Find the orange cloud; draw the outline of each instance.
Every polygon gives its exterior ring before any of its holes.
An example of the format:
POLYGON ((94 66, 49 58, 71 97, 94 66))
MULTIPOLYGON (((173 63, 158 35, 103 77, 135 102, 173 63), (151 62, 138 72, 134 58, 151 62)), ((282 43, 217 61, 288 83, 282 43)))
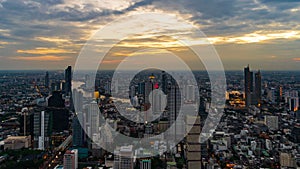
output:
POLYGON ((35 39, 37 40, 49 42, 58 43, 70 43, 70 40, 66 39, 64 39, 57 37, 36 37, 35 39))
POLYGON ((17 50, 17 53, 28 54, 38 54, 42 55, 49 54, 64 54, 69 53, 67 54, 73 53, 77 53, 71 50, 62 49, 52 48, 34 48, 36 49, 28 50, 17 50))
POLYGON ((281 39, 288 39, 293 40, 300 39, 300 31, 294 31, 271 31, 267 32, 261 31, 257 31, 252 33, 246 34, 239 36, 219 37, 209 37, 208 40, 213 44, 217 44, 234 43, 239 44, 258 43, 263 43, 269 41, 281 39))
POLYGON ((46 55, 44 56, 27 56, 29 57, 23 56, 18 56, 11 58, 15 60, 31 61, 60 61, 71 58, 67 56, 56 56, 46 55))
POLYGON ((294 61, 300 61, 300 58, 293 58, 294 61))

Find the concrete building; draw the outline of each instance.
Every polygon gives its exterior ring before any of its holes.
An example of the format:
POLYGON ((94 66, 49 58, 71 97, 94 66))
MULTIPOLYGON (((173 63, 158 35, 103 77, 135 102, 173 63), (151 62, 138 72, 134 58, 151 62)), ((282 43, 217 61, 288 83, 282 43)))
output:
POLYGON ((78 150, 76 149, 72 150, 67 150, 65 154, 64 155, 64 159, 63 163, 64 169, 78 169, 78 150))
POLYGON ((288 153, 280 153, 280 163, 281 167, 289 167, 294 168, 296 167, 295 160, 292 156, 292 154, 288 153))
POLYGON ((24 148, 30 148, 31 146, 31 136, 10 136, 4 140, 4 150, 16 150, 24 148))
POLYGON ((265 125, 268 126, 269 129, 272 130, 278 130, 279 126, 278 125, 278 116, 274 116, 266 115, 265 118, 265 125))
POLYGON ((143 159, 141 160, 140 161, 140 169, 151 169, 151 159, 143 159))
POLYGON ((134 168, 133 155, 133 146, 131 145, 127 146, 123 146, 118 149, 120 150, 116 150, 114 153, 115 155, 114 164, 114 169, 132 169, 134 168))
POLYGON ((187 147, 186 155, 187 159, 187 168, 189 169, 193 169, 198 168, 196 169, 201 169, 201 145, 199 140, 200 132, 201 132, 200 117, 198 116, 186 116, 186 122, 187 128, 192 128, 186 137, 187 147))

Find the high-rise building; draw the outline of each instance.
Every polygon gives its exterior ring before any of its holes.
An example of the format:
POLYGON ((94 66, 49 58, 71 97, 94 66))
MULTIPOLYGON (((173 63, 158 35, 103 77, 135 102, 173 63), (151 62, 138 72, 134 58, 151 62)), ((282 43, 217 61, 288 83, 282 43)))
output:
POLYGON ((295 111, 299 110, 299 102, 298 91, 288 91, 290 92, 286 92, 285 95, 285 102, 288 103, 289 109, 291 111, 297 112, 295 111))
POLYGON ((99 112, 100 111, 98 105, 96 101, 92 101, 88 106, 88 123, 90 130, 89 136, 91 137, 95 134, 98 134, 99 132, 99 119, 100 121, 99 112))
POLYGON ((65 101, 62 97, 61 91, 55 91, 51 94, 53 95, 48 99, 48 106, 46 110, 47 113, 51 114, 51 123, 53 123, 57 124, 52 126, 52 130, 55 132, 63 132, 64 130, 68 130, 69 126, 69 111, 66 107, 65 109, 65 101))
POLYGON ((49 88, 49 74, 50 73, 46 72, 45 79, 45 84, 44 84, 46 88, 49 88))
POLYGON ((75 89, 74 89, 72 93, 73 94, 74 106, 76 112, 82 112, 83 110, 83 94, 82 92, 75 89))
MULTIPOLYGON (((178 86, 172 85, 167 96, 167 106, 169 117, 168 116, 169 122, 169 127, 171 127, 175 122, 179 114, 181 99, 181 94, 178 86)), ((173 131, 169 132, 174 136, 175 139, 179 133, 177 133, 180 129, 179 130, 179 125, 174 125, 173 131)))
POLYGON ((186 137, 187 151, 186 150, 187 164, 187 168, 189 169, 193 169, 198 168, 196 169, 201 169, 201 153, 200 134, 201 130, 200 117, 198 116, 186 116, 186 124, 188 129, 190 129, 190 130, 186 137))
POLYGON ((245 99, 246 107, 249 107, 251 104, 251 97, 253 89, 253 72, 250 71, 249 64, 248 66, 244 68, 244 85, 245 95, 245 99))
POLYGON ((186 88, 186 100, 192 102, 196 101, 195 100, 195 86, 193 85, 187 85, 186 88))
POLYGON ((65 107, 65 102, 63 98, 62 99, 62 95, 61 91, 53 91, 51 96, 49 97, 48 102, 48 107, 54 107, 58 108, 58 107, 62 108, 65 107))
POLYGON ((300 124, 298 123, 296 123, 293 128, 291 132, 292 140, 294 143, 298 143, 299 145, 300 141, 300 133, 299 135, 300 131, 300 124))
POLYGON ((76 149, 72 149, 74 150, 67 150, 65 154, 64 153, 64 158, 63 165, 64 169, 78 169, 78 150, 76 149))
POLYGON ((50 120, 51 118, 51 114, 44 111, 36 111, 38 112, 34 112, 34 133, 34 148, 42 150, 45 150, 50 144, 50 135, 52 132, 52 124, 50 120))
POLYGON ((121 149, 115 151, 114 153, 115 157, 114 162, 114 169, 132 169, 134 168, 133 155, 133 146, 131 145, 127 146, 123 146, 119 148, 121 149))
POLYGON ((256 74, 255 72, 255 86, 253 83, 253 73, 254 72, 250 71, 249 64, 248 66, 244 68, 244 85, 245 99, 245 103, 247 108, 251 105, 259 105, 260 107, 261 101, 261 74, 259 70, 256 74))
POLYGON ((83 129, 81 123, 83 123, 84 119, 83 121, 83 113, 78 113, 77 112, 76 117, 73 118, 72 125, 72 131, 73 129, 72 133, 73 137, 72 137, 73 139, 72 144, 73 142, 73 146, 78 147, 82 147, 84 144, 84 134, 85 134, 83 129))
POLYGON ((20 133, 22 133, 24 137, 25 136, 29 136, 29 135, 33 136, 33 131, 34 127, 33 122, 34 118, 34 114, 33 112, 29 112, 28 109, 29 108, 23 108, 22 111, 22 116, 21 116, 19 121, 20 125, 20 133))
POLYGON ((167 90, 168 85, 167 82, 167 75, 165 71, 162 71, 161 78, 161 82, 162 90, 166 95, 168 91, 167 90))
POLYGON ((140 161, 140 169, 151 169, 151 159, 143 159, 141 160, 140 161))
POLYGON ((261 92, 262 88, 261 79, 261 74, 259 70, 256 74, 255 72, 255 104, 260 106, 261 102, 262 93, 261 92))
POLYGON ((65 92, 68 96, 69 95, 71 94, 71 90, 72 86, 71 88, 72 80, 72 67, 70 66, 68 66, 66 70, 65 68, 65 92))

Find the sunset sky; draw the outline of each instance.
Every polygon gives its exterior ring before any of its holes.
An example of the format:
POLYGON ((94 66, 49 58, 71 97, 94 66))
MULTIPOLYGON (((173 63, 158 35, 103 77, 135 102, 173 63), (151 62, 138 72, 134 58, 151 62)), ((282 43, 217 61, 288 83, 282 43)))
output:
MULTIPOLYGON (((250 64, 253 69, 272 70, 300 70, 300 0, 0 0, 0 70, 21 70, 26 69, 59 70, 63 69, 68 65, 74 65, 81 49, 93 33, 118 18, 141 13, 146 11, 172 15, 179 19, 189 23, 206 35, 210 43, 214 45, 221 59, 226 70, 242 70, 245 65, 250 64)), ((139 41, 131 40, 123 41, 116 50, 112 51, 112 57, 127 56, 129 49, 140 45, 145 46, 158 47, 166 45, 171 48, 180 49, 172 40, 164 36, 166 32, 156 32, 160 39, 154 39, 143 34, 139 41)), ((177 25, 173 31, 166 34, 170 35, 190 33, 194 29, 179 27, 176 20, 168 20, 168 25, 177 25)), ((109 69, 110 64, 118 63, 119 59, 109 59, 103 62, 109 69)), ((151 53, 146 52, 141 54, 151 57, 151 53)), ((191 41, 195 41, 194 36, 189 36, 191 41)), ((134 29, 141 29, 141 25, 134 29)), ((105 40, 102 45, 106 44, 105 40)))

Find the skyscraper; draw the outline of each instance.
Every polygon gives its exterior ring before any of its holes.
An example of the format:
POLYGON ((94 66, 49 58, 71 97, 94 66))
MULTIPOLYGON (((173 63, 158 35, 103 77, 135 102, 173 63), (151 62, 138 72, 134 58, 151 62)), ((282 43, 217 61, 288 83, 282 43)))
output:
POLYGON ((261 104, 261 74, 259 70, 256 74, 255 72, 255 94, 256 104, 259 105, 261 104))
POLYGON ((45 87, 48 88, 49 88, 49 74, 50 73, 46 72, 45 79, 45 87))
POLYGON ((254 72, 250 71, 249 64, 248 66, 244 68, 244 83, 245 101, 247 109, 250 105, 259 105, 260 107, 261 101, 261 74, 259 70, 256 74, 255 72, 255 86, 253 83, 253 73, 254 72))
POLYGON ((188 140, 186 141, 187 147, 187 155, 186 153, 187 161, 187 168, 189 169, 193 169, 198 168, 196 169, 201 169, 201 144, 199 140, 200 136, 201 129, 200 118, 199 116, 186 116, 186 122, 187 128, 190 128, 190 130, 186 138, 188 140))
POLYGON ((295 112, 299 110, 299 102, 298 91, 292 90, 294 91, 285 92, 285 102, 288 103, 289 109, 290 111, 294 111, 295 112))
MULTIPOLYGON (((173 125, 178 117, 180 108, 181 98, 181 94, 178 86, 172 85, 167 96, 167 105, 169 117, 169 127, 173 125)), ((174 131, 169 132, 172 133, 175 138, 176 138, 179 133, 176 133, 182 130, 180 129, 179 128, 179 124, 175 125, 174 131)), ((180 121, 179 119, 178 123, 180 121)))
POLYGON ((96 101, 91 102, 88 106, 88 121, 90 129, 90 133, 89 133, 90 135, 88 136, 92 137, 95 134, 99 134, 99 119, 100 121, 99 114, 99 109, 98 105, 96 101))
POLYGON ((251 97, 253 89, 253 72, 250 71, 249 64, 248 66, 244 68, 244 85, 245 95, 245 99, 246 107, 249 107, 251 104, 251 97))
POLYGON ((73 142, 72 140, 73 146, 77 146, 80 147, 84 145, 84 131, 81 124, 79 123, 82 122, 83 122, 83 113, 77 113, 76 117, 73 118, 72 124, 73 142))
POLYGON ((34 148, 42 150, 46 149, 49 146, 50 142, 50 133, 52 133, 52 129, 50 120, 51 118, 51 114, 44 111, 36 110, 38 111, 34 112, 34 148))
POLYGON ((65 68, 65 92, 68 96, 69 95, 71 94, 71 90, 72 76, 72 67, 70 66, 68 66, 66 70, 65 68))
POLYGON ((133 146, 131 145, 127 146, 123 146, 118 149, 120 150, 115 150, 114 155, 115 155, 114 164, 114 169, 133 169, 134 167, 133 158, 133 146))

